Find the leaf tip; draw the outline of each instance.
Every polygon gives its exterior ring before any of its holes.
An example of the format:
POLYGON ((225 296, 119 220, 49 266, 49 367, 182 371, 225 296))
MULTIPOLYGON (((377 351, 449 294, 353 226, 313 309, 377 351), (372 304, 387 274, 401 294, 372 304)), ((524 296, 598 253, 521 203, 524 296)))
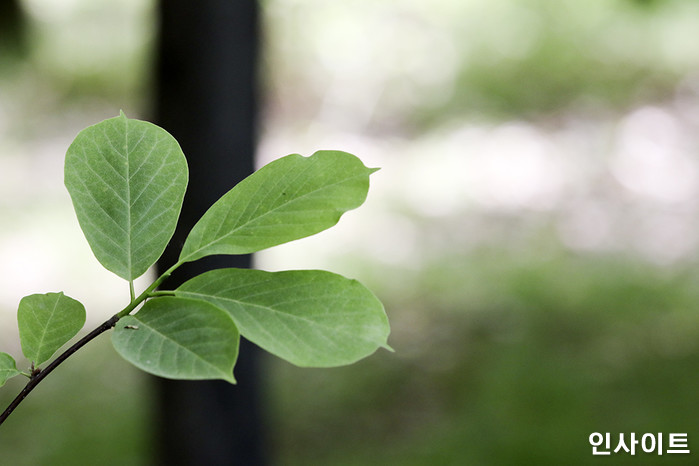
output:
POLYGON ((395 350, 390 346, 386 343, 382 344, 379 346, 385 349, 390 352, 395 353, 395 350))
POLYGON ((368 167, 367 166, 369 175, 370 175, 380 170, 382 168, 378 167, 374 168, 368 167))
POLYGON ((120 117, 125 118, 123 119, 127 119, 127 118, 123 110, 121 108, 120 110, 120 117))

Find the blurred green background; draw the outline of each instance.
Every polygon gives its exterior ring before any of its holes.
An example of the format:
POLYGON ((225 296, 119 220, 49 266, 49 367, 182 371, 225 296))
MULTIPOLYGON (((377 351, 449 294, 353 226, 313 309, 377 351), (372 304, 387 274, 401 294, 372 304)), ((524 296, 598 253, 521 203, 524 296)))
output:
MULTIPOLYGON (((381 352, 353 366, 327 370, 298 369, 270 356, 265 360, 270 447, 275 465, 450 465, 589 464, 599 460, 619 464, 696 464, 695 454, 622 453, 593 458, 588 438, 591 433, 687 433, 692 451, 699 436, 699 295, 697 259, 699 224, 699 130, 699 3, 692 0, 433 0, 348 0, 264 0, 264 103, 258 165, 288 153, 333 148, 354 152, 370 166, 379 166, 366 204, 331 230, 257 255, 257 267, 268 269, 321 267, 360 279, 383 299, 391 322, 394 353, 381 352)), ((123 110, 132 117, 149 116, 155 5, 149 0, 22 0, 22 29, 5 20, 0 48, 0 350, 20 357, 15 320, 16 305, 24 294, 61 289, 85 303, 92 328, 128 298, 127 286, 100 269, 83 240, 62 182, 63 155, 78 130, 123 110)), ((82 351, 36 390, 0 430, 1 463, 17 465, 149 465, 149 415, 152 394, 147 379, 114 354, 106 337, 82 351)), ((3 408, 20 389, 21 380, 12 380, 0 392, 3 408)))

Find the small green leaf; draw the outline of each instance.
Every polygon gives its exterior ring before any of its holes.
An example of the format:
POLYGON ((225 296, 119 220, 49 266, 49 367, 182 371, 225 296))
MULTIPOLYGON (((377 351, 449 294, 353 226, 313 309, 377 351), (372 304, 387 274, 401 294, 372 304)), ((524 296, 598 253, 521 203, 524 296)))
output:
POLYGON ((271 272, 230 268, 208 271, 186 282, 174 292, 177 296, 208 301, 230 313, 243 336, 270 352, 299 366, 326 367, 349 364, 371 354, 380 346, 388 348, 386 342, 390 329, 382 304, 368 289, 358 282, 329 272, 310 270, 271 272))
POLYGON ((0 352, 0 386, 4 385, 8 379, 21 374, 21 372, 17 370, 16 365, 14 358, 10 355, 4 352, 0 352))
POLYGON ((180 262, 192 261, 212 254, 246 254, 315 234, 336 224, 344 212, 356 208, 364 202, 369 186, 369 175, 377 170, 365 167, 357 157, 341 151, 319 151, 309 157, 293 154, 273 161, 245 179, 218 200, 195 225, 185 243, 180 256, 180 262))
POLYGON ((21 346, 25 356, 38 366, 46 361, 63 345, 76 335, 83 326, 86 319, 85 307, 79 302, 60 293, 33 294, 25 297, 20 301, 17 314, 21 346))
POLYGON ((71 196, 80 225, 95 256, 104 267, 126 280, 132 280, 143 274, 161 255, 174 232, 187 184, 188 172, 185 158, 176 140, 164 130, 148 122, 128 119, 123 113, 118 117, 105 120, 80 132, 67 151, 65 163, 65 184, 71 196))
POLYGON ((224 311, 206 302, 172 297, 150 299, 137 314, 126 316, 118 321, 112 336, 112 343, 119 354, 138 368, 155 375, 173 379, 221 379, 234 383, 233 369, 238 355, 239 335, 234 323, 224 311))

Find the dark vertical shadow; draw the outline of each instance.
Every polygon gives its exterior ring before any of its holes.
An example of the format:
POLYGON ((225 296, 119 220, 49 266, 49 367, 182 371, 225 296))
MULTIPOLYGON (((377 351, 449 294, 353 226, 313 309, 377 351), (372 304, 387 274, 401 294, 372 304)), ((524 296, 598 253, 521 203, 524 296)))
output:
POLYGON ((26 52, 27 41, 26 34, 26 19, 19 0, 0 0, 0 54, 0 64, 7 61, 8 58, 21 58, 26 52))
MULTIPOLYGON (((194 224, 219 197, 253 171, 256 117, 256 74, 259 38, 259 9, 255 0, 205 0, 194 2, 182 0, 162 0, 158 7, 160 26, 157 49, 155 120, 179 141, 188 160, 190 181, 178 227, 171 243, 158 264, 160 272, 175 263, 186 236, 194 224)), ((195 382, 155 379, 159 403, 157 407, 158 437, 157 465, 263 465, 264 461, 259 386, 258 349, 243 341, 235 372, 238 386, 219 381, 195 382)), ((222 267, 250 267, 250 256, 216 256, 183 266, 164 285, 171 288, 206 270, 222 267)))

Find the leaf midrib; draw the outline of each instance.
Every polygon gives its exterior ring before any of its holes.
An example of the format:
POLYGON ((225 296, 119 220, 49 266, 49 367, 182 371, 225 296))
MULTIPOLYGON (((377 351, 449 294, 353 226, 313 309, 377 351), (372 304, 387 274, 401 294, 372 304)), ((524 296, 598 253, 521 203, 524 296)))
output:
MULTIPOLYGON (((54 302, 51 310, 46 320, 46 324, 40 332, 40 337, 37 341, 37 348, 35 349, 36 353, 35 355, 37 360, 36 363, 40 364, 44 361, 39 362, 40 357, 42 352, 41 350, 44 345, 46 338, 49 333, 49 328, 51 327, 51 323, 56 312, 60 298, 60 294, 54 302)), ((35 312, 32 314, 34 318, 38 320, 35 312)))
MULTIPOLYGON (((215 369, 218 373, 226 375, 226 373, 216 366, 212 364, 204 359, 197 353, 189 349, 181 344, 177 341, 165 334, 157 330, 153 327, 147 323, 137 318, 137 316, 130 316, 135 320, 141 325, 150 330, 154 334, 160 336, 163 340, 167 340, 175 343, 177 347, 182 349, 189 354, 193 355, 198 360, 202 362, 207 366, 215 369)), ((159 358, 163 351, 159 351, 159 358)))
POLYGON ((128 119, 124 117, 125 125, 124 136, 125 140, 124 145, 125 154, 124 154, 126 166, 126 198, 125 200, 128 211, 127 220, 127 227, 128 243, 127 258, 129 279, 133 280, 132 253, 132 249, 133 233, 131 228, 133 207, 131 204, 131 177, 130 170, 129 147, 129 138, 128 119))
POLYGON ((339 330, 337 326, 323 324, 301 316, 279 310, 273 307, 246 301, 223 296, 206 294, 189 291, 176 291, 176 293, 180 293, 184 296, 211 302, 211 299, 234 303, 239 305, 262 309, 267 311, 275 315, 285 316, 293 320, 301 321, 309 325, 317 328, 333 330, 333 333, 336 333, 357 338, 374 344, 373 340, 368 340, 360 335, 356 335, 352 332, 339 330))
MULTIPOLYGON (((197 249, 179 260, 182 262, 189 262, 193 256, 197 256, 201 251, 211 247, 216 244, 219 243, 233 235, 250 224, 276 212, 276 211, 293 203, 297 202, 306 197, 317 193, 324 190, 349 181, 354 179, 363 177, 365 174, 359 174, 331 184, 328 184, 290 200, 256 217, 250 219, 237 227, 226 234, 221 236, 215 240, 201 246, 197 249)), ((341 212, 345 212, 348 210, 337 210, 341 212)))

